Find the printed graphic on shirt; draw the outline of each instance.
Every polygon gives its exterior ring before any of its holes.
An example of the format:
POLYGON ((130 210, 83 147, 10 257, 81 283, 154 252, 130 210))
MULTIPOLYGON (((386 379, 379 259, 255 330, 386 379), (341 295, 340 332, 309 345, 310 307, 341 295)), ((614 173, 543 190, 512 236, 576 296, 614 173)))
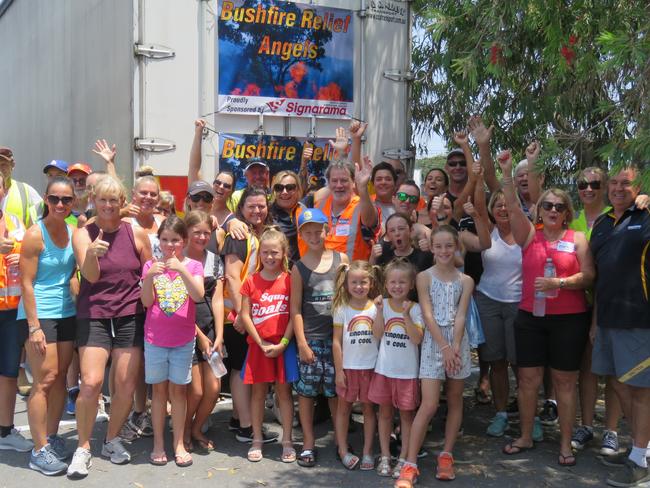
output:
POLYGON ((311 300, 314 305, 319 304, 319 312, 322 314, 327 314, 331 315, 332 311, 332 302, 334 285, 332 280, 324 280, 319 282, 313 287, 311 300))
POLYGON ((166 274, 162 274, 154 277, 154 285, 158 302, 160 308, 167 316, 171 316, 181 308, 188 298, 188 293, 185 285, 180 275, 176 277, 172 282, 166 274))
MULTIPOLYGON (((392 378, 410 379, 417 378, 419 366, 419 353, 418 346, 412 342, 407 333, 403 312, 394 310, 387 299, 384 299, 383 311, 384 321, 384 333, 381 339, 379 352, 376 364, 375 371, 380 374, 392 378)), ((415 326, 420 329, 424 329, 421 310, 418 304, 414 304, 409 311, 409 315, 415 326)))
POLYGON ((255 302, 251 304, 251 311, 253 324, 257 327, 265 321, 282 315, 288 316, 289 312, 289 296, 282 294, 271 294, 264 292, 259 299, 260 304, 255 302))
POLYGON ((347 329, 349 337, 349 344, 351 345, 373 344, 372 322, 373 322, 372 318, 365 315, 359 315, 350 320, 347 329))

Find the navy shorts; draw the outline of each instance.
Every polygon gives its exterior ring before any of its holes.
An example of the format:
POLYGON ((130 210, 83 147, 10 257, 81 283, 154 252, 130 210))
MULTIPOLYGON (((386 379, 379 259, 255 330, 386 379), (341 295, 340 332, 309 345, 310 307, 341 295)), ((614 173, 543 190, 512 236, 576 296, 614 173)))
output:
POLYGON ((309 363, 299 362, 299 379, 293 383, 293 388, 299 396, 314 398, 321 394, 328 398, 336 397, 335 370, 332 352, 332 339, 325 340, 307 340, 308 345, 314 354, 315 358, 314 363, 309 363))
POLYGON ((26 322, 22 324, 16 320, 17 310, 10 310, 0 311, 0 376, 14 378, 18 378, 20 359, 22 347, 28 335, 28 330, 26 322))

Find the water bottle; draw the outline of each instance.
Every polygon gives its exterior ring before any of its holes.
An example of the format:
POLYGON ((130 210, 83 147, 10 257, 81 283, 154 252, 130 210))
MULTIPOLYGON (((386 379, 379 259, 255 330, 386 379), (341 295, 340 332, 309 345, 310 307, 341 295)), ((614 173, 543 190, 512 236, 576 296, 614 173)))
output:
POLYGON ((216 378, 220 378, 224 376, 227 372, 227 370, 220 355, 218 351, 214 351, 207 360, 216 378))
POLYGON ((19 265, 15 264, 7 266, 7 296, 21 296, 20 275, 19 269, 19 265))
POLYGON ((533 316, 538 317, 544 317, 545 315, 546 293, 542 291, 535 291, 534 297, 533 312, 533 316))
MULTIPOLYGON (((546 262, 544 266, 544 278, 556 278, 556 269, 551 258, 547 258, 546 262)), ((546 297, 550 299, 557 298, 559 294, 559 289, 558 288, 551 290, 546 291, 546 297)))

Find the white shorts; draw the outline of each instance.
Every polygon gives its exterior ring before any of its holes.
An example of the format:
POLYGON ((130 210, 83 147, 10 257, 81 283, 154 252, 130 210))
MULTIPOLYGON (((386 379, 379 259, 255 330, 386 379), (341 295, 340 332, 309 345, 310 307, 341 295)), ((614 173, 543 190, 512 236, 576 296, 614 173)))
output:
MULTIPOLYGON (((444 367, 443 356, 438 345, 433 339, 428 329, 425 329, 424 339, 422 343, 419 376, 420 379, 431 379, 444 380, 448 378, 453 379, 464 379, 470 376, 471 370, 471 362, 469 341, 465 332, 463 335, 460 348, 461 364, 460 370, 454 374, 447 374, 444 367)), ((443 336, 448 343, 452 345, 454 330, 453 326, 440 327, 443 336)))

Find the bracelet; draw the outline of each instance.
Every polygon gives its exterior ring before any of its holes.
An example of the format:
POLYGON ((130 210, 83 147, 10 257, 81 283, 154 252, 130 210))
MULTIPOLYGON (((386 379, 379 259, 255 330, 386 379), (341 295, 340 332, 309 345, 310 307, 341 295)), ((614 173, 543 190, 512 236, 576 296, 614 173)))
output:
POLYGON ((511 177, 503 177, 501 181, 502 181, 503 184, 512 184, 513 182, 513 178, 511 177))
POLYGON ((280 340, 280 344, 281 344, 286 347, 287 345, 288 347, 290 340, 285 337, 284 337, 280 340))
POLYGON ((441 352, 445 350, 446 348, 450 348, 451 346, 448 344, 447 344, 440 349, 441 352))

